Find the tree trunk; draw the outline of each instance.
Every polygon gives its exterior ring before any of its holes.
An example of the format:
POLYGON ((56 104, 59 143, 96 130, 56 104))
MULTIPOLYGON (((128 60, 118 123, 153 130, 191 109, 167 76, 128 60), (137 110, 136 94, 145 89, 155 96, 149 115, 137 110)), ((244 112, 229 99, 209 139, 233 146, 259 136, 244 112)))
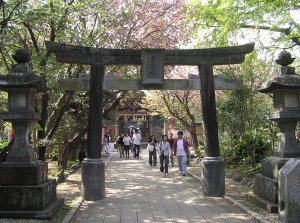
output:
MULTIPOLYGON (((48 105, 48 93, 46 93, 42 95, 42 104, 41 119, 39 122, 40 128, 41 126, 41 130, 38 131, 38 139, 40 140, 45 138, 45 130, 46 122, 48 117, 47 113, 48 105)), ((45 161, 45 157, 46 147, 45 145, 39 145, 38 150, 38 159, 44 161, 45 161)))
POLYGON ((69 153, 75 151, 75 153, 78 149, 78 146, 80 141, 86 133, 87 132, 87 128, 85 128, 77 134, 74 138, 66 143, 65 142, 64 150, 62 154, 60 164, 62 168, 61 174, 63 174, 67 166, 67 164, 69 153))
POLYGON ((193 147, 196 151, 198 149, 199 145, 197 138, 197 137, 196 133, 191 131, 190 133, 193 143, 193 147))

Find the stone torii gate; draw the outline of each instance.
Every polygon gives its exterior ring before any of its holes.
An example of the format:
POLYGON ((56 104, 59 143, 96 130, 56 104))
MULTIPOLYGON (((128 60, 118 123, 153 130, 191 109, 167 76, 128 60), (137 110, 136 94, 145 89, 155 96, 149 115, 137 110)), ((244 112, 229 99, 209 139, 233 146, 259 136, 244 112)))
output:
POLYGON ((90 90, 88 126, 87 157, 82 163, 82 195, 85 200, 98 200, 105 197, 105 179, 104 164, 101 159, 102 123, 103 99, 103 90, 137 90, 141 89, 148 90, 201 90, 201 96, 202 110, 204 133, 203 131, 204 139, 205 157, 202 162, 202 180, 203 190, 205 195, 219 197, 225 195, 225 175, 224 160, 220 156, 218 136, 218 127, 216 114, 215 95, 215 87, 220 90, 233 89, 239 89, 238 82, 224 80, 222 77, 213 75, 213 65, 239 64, 244 62, 245 55, 253 51, 254 47, 254 43, 244 45, 220 48, 200 49, 167 50, 163 49, 144 49, 138 50, 97 48, 76 46, 46 41, 45 43, 48 51, 56 54, 57 61, 61 63, 82 64, 91 65, 90 75, 90 79, 61 80, 58 84, 60 90, 90 90), (105 65, 142 65, 142 79, 116 79, 104 78, 105 65), (164 79, 164 65, 197 65, 199 69, 199 77, 181 80, 164 79))

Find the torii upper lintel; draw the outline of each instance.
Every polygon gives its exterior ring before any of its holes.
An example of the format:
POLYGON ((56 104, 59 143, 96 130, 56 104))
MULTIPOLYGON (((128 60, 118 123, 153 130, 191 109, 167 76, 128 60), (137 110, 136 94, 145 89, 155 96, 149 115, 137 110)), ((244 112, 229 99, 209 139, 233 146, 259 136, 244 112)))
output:
MULTIPOLYGON (((57 61, 62 63, 83 64, 89 65, 99 63, 104 63, 104 65, 142 65, 142 50, 128 49, 118 49, 98 48, 78 46, 68 45, 70 44, 58 43, 49 41, 45 41, 48 52, 55 53, 57 58, 57 61)), ((190 65, 209 64, 216 65, 235 64, 239 64, 243 62, 246 54, 251 53, 254 49, 254 43, 251 43, 243 45, 226 47, 202 49, 184 49, 164 50, 164 65, 190 65)))

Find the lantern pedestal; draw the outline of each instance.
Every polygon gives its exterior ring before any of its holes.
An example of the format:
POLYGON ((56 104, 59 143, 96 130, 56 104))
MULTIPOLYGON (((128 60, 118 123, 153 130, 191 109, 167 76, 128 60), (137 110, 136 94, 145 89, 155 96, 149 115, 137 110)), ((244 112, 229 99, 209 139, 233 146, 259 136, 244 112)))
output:
POLYGON ((295 131, 297 123, 297 121, 278 121, 278 125, 280 129, 280 142, 277 149, 274 153, 274 156, 284 158, 291 158, 300 157, 300 150, 295 137, 295 131))
POLYGON ((0 182, 0 218, 50 219, 63 204, 65 200, 56 198, 56 180, 48 180, 48 164, 44 162, 37 160, 29 142, 29 133, 32 120, 35 120, 39 118, 39 114, 26 111, 28 112, 5 112, 0 114, 0 119, 11 121, 14 131, 14 136, 15 140, 12 148, 7 157, 7 161, 0 164, 0 171, 1 175, 0 182))
POLYGON ((57 199, 56 194, 56 180, 48 180, 38 185, 32 186, 0 186, 0 218, 8 218, 41 219, 50 219, 63 204, 65 200, 61 199, 57 199))
POLYGON ((278 213, 278 183, 279 171, 289 160, 289 158, 284 158, 272 156, 263 160, 261 164, 262 166, 262 174, 256 174, 254 177, 254 184, 253 190, 254 194, 246 194, 246 200, 266 210, 271 213, 278 213))

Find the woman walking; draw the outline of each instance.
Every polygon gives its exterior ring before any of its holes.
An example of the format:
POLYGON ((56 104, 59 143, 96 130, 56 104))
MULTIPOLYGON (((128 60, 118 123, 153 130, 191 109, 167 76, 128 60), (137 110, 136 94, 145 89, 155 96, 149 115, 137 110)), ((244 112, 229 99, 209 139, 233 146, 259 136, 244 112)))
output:
MULTIPOLYGON (((155 135, 151 135, 149 139, 149 145, 152 145, 153 146, 153 150, 152 151, 149 149, 148 149, 149 151, 149 163, 151 167, 153 163, 154 166, 156 166, 157 160, 157 154, 156 147, 157 141, 154 136, 155 135)), ((149 146, 147 147, 149 148, 149 146)))
POLYGON ((169 142, 167 142, 168 138, 167 134, 162 136, 162 141, 159 145, 159 149, 158 150, 161 166, 160 168, 161 172, 165 172, 166 177, 168 174, 169 156, 172 155, 171 147, 170 146, 169 142))
POLYGON ((131 142, 131 138, 130 138, 128 133, 127 132, 124 138, 123 137, 124 146, 125 154, 126 158, 129 158, 129 155, 130 145, 132 141, 131 142))

